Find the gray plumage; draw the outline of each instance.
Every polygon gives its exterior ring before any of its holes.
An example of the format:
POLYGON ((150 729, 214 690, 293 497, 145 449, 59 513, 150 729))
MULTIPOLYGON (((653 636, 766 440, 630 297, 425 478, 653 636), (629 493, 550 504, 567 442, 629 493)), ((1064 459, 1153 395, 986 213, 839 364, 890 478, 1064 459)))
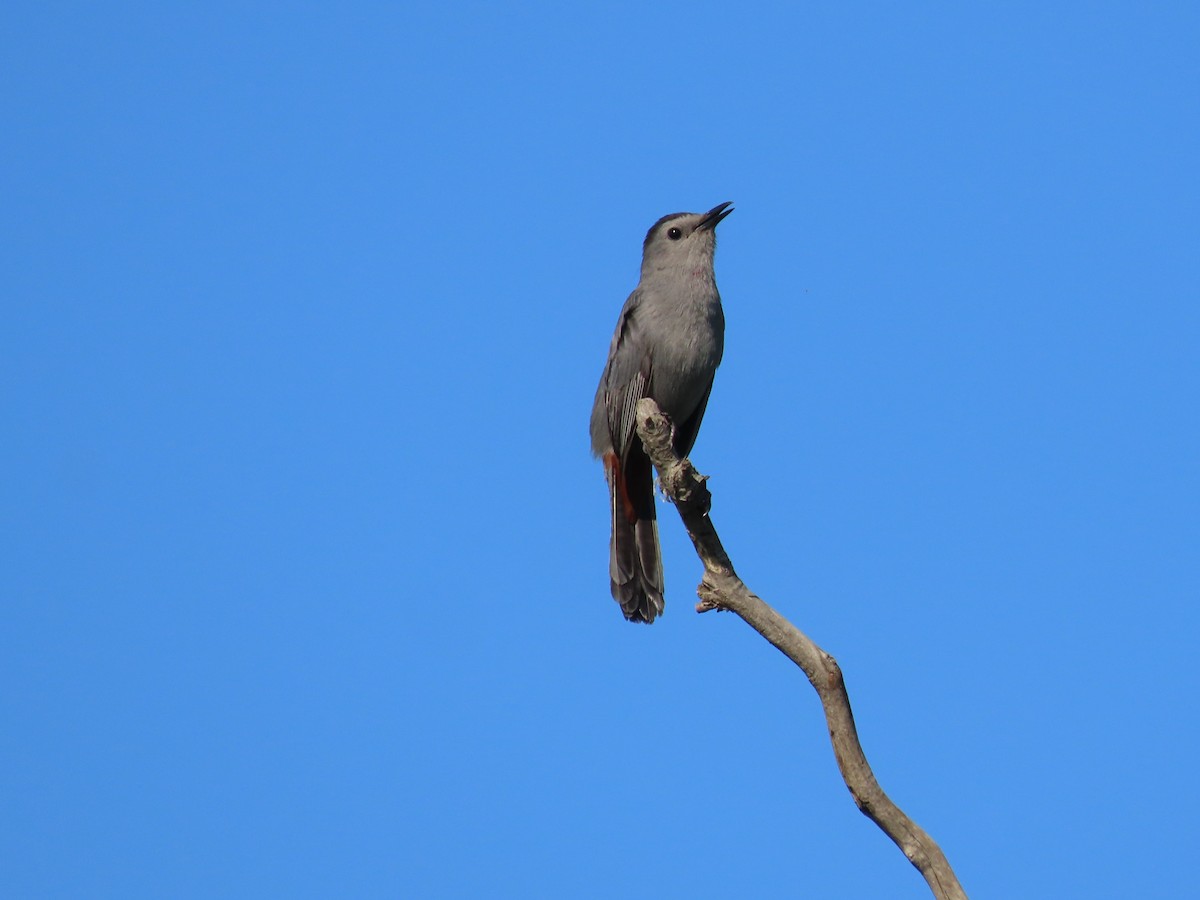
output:
POLYGON ((611 503, 610 577, 612 594, 628 620, 651 623, 664 609, 664 584, 654 498, 654 471, 634 427, 637 401, 650 396, 675 424, 675 448, 685 456, 694 444, 723 351, 724 319, 713 267, 716 225, 733 210, 727 201, 704 213, 679 213, 665 216, 651 227, 644 242, 640 281, 621 311, 593 406, 590 425, 592 452, 604 462, 611 503))

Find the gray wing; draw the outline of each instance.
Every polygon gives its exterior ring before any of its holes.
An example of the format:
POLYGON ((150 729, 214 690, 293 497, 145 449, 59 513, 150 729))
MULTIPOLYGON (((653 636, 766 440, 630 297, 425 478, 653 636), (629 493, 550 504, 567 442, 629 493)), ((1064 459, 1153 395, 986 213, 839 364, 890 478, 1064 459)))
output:
POLYGON ((635 289, 623 307, 612 340, 606 365, 597 392, 591 418, 592 452, 604 458, 609 487, 612 516, 610 551, 610 578, 612 595, 620 604, 626 619, 651 623, 663 610, 663 574, 656 519, 652 466, 635 433, 636 403, 651 391, 651 353, 638 316, 640 295, 635 289))
POLYGON ((592 452, 598 457, 611 450, 623 459, 630 446, 635 427, 637 402, 650 393, 652 366, 650 348, 643 334, 638 316, 639 295, 636 290, 628 298, 623 308, 611 343, 607 361, 597 392, 591 418, 592 452))
POLYGON ((689 418, 676 426, 674 437, 674 446, 677 453, 682 457, 686 457, 694 445, 707 405, 713 384, 713 379, 710 380, 695 410, 689 418))

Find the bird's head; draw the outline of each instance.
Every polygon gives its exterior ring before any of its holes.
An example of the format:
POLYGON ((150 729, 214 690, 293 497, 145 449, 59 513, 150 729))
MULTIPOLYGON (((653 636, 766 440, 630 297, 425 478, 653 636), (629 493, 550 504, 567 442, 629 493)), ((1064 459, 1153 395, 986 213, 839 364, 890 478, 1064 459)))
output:
POLYGON ((642 276, 665 270, 707 268, 711 270, 716 240, 715 229, 719 222, 733 211, 731 202, 724 202, 705 213, 675 213, 662 217, 648 230, 643 249, 642 276))

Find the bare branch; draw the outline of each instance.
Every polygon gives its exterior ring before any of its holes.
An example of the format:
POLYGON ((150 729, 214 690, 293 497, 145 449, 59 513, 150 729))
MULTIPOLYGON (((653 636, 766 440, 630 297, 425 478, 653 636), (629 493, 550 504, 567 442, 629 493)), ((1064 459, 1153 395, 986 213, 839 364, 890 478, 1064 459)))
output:
POLYGON ((665 493, 674 501, 706 572, 698 589, 697 612, 721 609, 733 611, 802 669, 817 692, 825 714, 837 764, 857 806, 890 837, 925 878, 937 900, 966 900, 966 896, 944 854, 932 838, 891 801, 875 779, 860 744, 842 674, 836 660, 746 587, 736 573, 708 514, 712 501, 704 477, 695 471, 689 460, 679 458, 672 446, 673 425, 652 400, 643 398, 637 406, 637 430, 658 474, 665 493))

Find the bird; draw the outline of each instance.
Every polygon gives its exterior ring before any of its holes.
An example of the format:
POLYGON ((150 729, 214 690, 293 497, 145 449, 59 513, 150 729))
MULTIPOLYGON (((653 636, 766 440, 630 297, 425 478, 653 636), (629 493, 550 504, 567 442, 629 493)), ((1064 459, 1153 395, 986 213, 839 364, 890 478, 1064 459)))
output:
POLYGON ((717 225, 733 211, 731 202, 724 202, 703 213, 675 213, 661 217, 649 230, 644 241, 639 282, 621 309, 590 415, 591 453, 602 461, 610 495, 611 515, 610 564, 611 593, 628 621, 650 623, 664 611, 664 582, 654 496, 654 470, 634 426, 638 400, 652 398, 674 424, 674 449, 685 457, 694 445, 723 353, 725 322, 714 270, 717 225))

